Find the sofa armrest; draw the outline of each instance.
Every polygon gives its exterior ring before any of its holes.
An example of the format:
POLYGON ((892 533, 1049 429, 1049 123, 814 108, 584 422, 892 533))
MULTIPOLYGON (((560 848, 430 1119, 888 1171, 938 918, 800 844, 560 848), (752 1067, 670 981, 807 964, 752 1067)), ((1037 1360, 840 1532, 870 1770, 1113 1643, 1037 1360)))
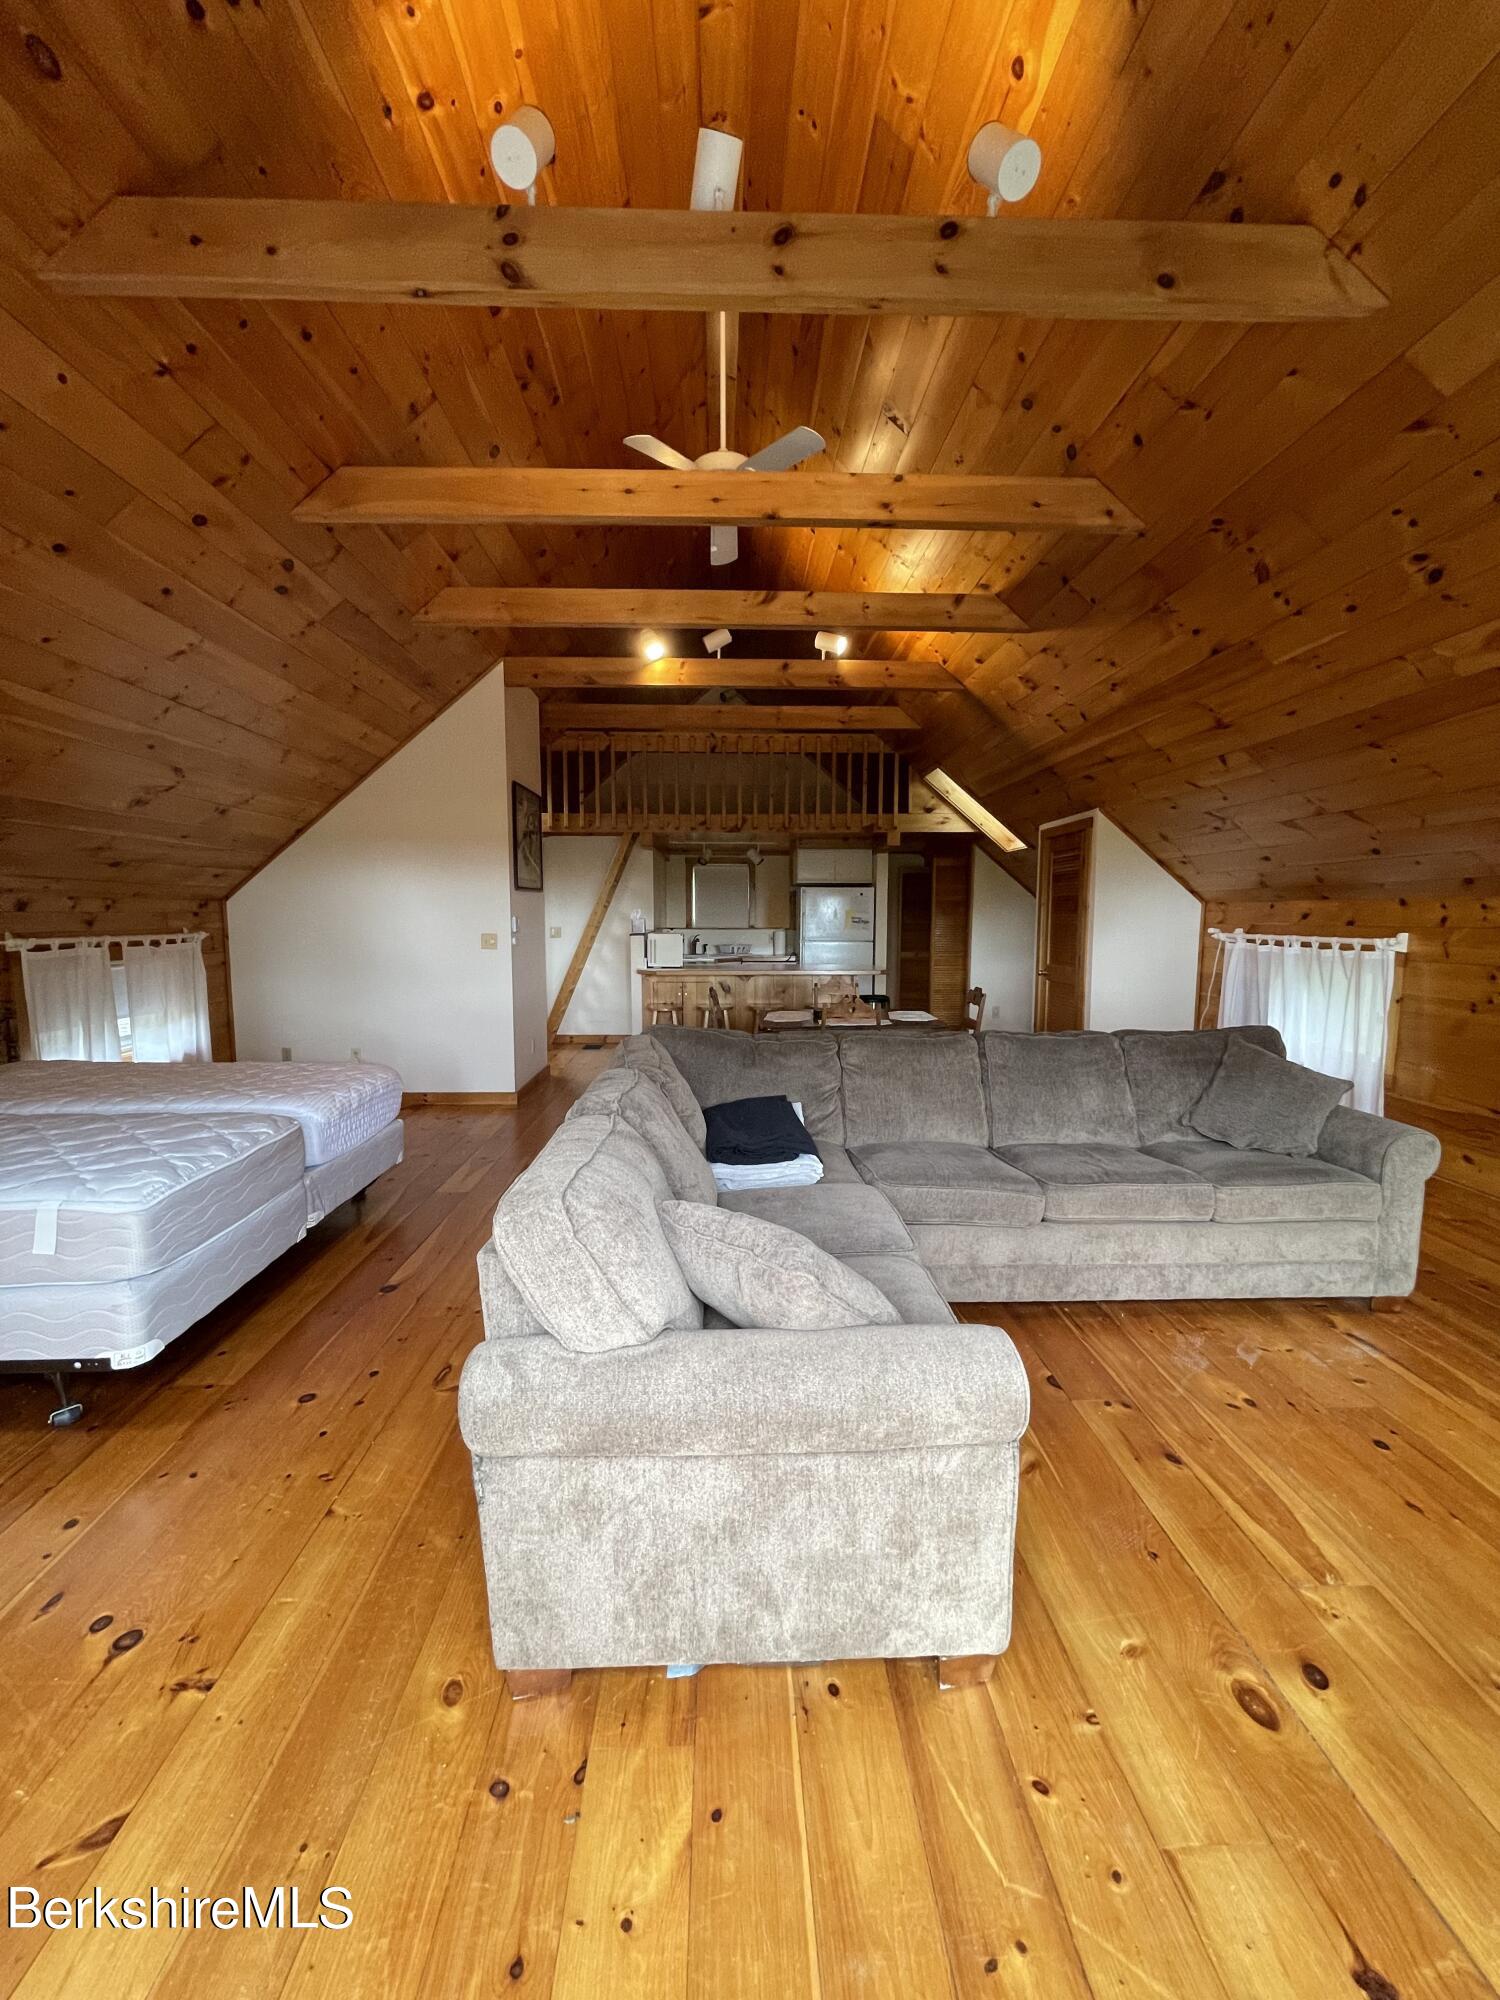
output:
POLYGON ((643 1345, 589 1353, 573 1352, 547 1336, 486 1341, 466 1359, 458 1400, 462 1434, 475 1457, 672 1458, 888 1451, 1008 1443, 1020 1438, 1029 1418, 1029 1393, 1024 1368, 1008 1336, 996 1328, 966 1323, 862 1327, 815 1332, 762 1329, 672 1329, 643 1345))
POLYGON ((1418 1127, 1340 1106, 1330 1112, 1320 1135, 1317 1157, 1386 1184, 1392 1179, 1419 1184, 1434 1174, 1441 1156, 1440 1144, 1432 1134, 1418 1127))

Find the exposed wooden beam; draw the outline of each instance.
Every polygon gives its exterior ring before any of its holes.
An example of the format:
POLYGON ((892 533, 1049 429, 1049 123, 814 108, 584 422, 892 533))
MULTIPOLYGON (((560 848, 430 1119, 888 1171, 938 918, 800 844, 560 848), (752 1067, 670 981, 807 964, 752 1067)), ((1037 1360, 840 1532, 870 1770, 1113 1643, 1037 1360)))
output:
POLYGON ((954 693, 963 683, 938 662, 903 660, 709 659, 644 661, 635 657, 506 657, 505 685, 540 689, 573 688, 734 688, 750 690, 924 690, 954 693))
POLYGON ((639 837, 637 831, 621 834, 548 1016, 548 1039, 556 1035, 573 997, 575 990, 639 837))
POLYGON ((336 471, 293 511, 298 521, 336 525, 562 523, 578 526, 679 526, 719 524, 975 530, 1050 530, 1124 535, 1139 532, 1143 524, 1097 480, 1086 478, 932 474, 890 475, 795 470, 783 473, 506 467, 348 466, 336 471))
POLYGON ((742 734, 769 732, 782 734, 911 731, 918 725, 898 706, 766 706, 689 703, 671 704, 646 703, 631 704, 548 702, 541 708, 541 728, 549 737, 568 731, 742 734))
POLYGON ((998 597, 979 591, 962 593, 795 591, 728 589, 640 589, 456 586, 443 589, 417 616, 419 623, 470 628, 542 629, 633 628, 708 630, 721 626, 739 629, 853 630, 999 632, 1026 630, 1025 621, 998 597))
POLYGON ((1109 220, 667 211, 302 200, 121 196, 108 203, 42 270, 46 283, 69 294, 574 307, 635 310, 1024 315, 1044 318, 1256 321, 1344 318, 1378 310, 1386 301, 1366 277, 1309 225, 1109 220))

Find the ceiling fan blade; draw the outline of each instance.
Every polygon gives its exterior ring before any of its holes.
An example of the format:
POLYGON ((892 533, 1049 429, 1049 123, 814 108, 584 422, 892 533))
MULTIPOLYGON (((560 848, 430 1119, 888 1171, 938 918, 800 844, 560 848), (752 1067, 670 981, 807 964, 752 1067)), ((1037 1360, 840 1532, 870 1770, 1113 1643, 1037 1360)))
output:
POLYGON ((736 201, 744 142, 728 132, 712 128, 699 127, 690 202, 693 210, 727 210, 733 208, 736 201))
POLYGON ((623 443, 669 469, 683 470, 694 470, 694 461, 661 440, 649 434, 634 434, 626 436, 623 443))
POLYGON ((739 555, 739 540, 738 529, 733 526, 713 526, 710 531, 710 561, 712 565, 719 566, 734 562, 739 555))
POLYGON ((819 433, 806 426, 800 426, 747 458, 739 469, 754 471, 786 471, 825 449, 825 441, 819 433))

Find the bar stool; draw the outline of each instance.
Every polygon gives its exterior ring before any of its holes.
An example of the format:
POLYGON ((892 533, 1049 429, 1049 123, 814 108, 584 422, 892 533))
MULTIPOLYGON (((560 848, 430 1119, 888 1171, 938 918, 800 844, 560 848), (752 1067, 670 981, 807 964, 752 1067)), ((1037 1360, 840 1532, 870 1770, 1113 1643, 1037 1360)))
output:
POLYGON ((727 1009, 715 986, 711 984, 708 988, 706 1000, 699 1005, 699 1012, 701 1017, 699 1025, 703 1028, 716 1028, 727 1029, 730 1025, 727 1009))
POLYGON ((660 1025, 664 1017, 668 1025, 683 1026, 686 1008, 685 985, 679 985, 675 999, 669 1000, 661 997, 660 988, 655 988, 647 1009, 650 1015, 650 1026, 660 1025))

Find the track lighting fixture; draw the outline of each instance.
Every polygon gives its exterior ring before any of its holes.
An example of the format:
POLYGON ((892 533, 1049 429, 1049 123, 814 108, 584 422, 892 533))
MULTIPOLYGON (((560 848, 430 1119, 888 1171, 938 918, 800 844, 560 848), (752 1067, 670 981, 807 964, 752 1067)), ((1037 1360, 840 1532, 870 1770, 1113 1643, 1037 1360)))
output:
POLYGON ((970 175, 988 196, 988 212, 993 217, 1001 204, 1019 202, 1031 192, 1039 176, 1042 157, 1039 144, 996 120, 982 126, 972 141, 968 152, 967 163, 970 175))
POLYGON ((703 644, 706 650, 716 658, 720 657, 724 649, 732 643, 732 634, 728 628, 718 628, 705 634, 703 638, 703 644))
POLYGON ((643 658, 649 662, 659 661, 667 656, 668 649, 664 640, 654 633, 644 633, 641 638, 640 651, 643 658))
POLYGON ((555 135, 550 120, 536 107, 522 104, 493 133, 490 143, 490 160, 498 180, 514 192, 523 193, 531 204, 535 205, 537 177, 555 156, 555 135))
POLYGON ((847 635, 820 630, 815 635, 815 645, 821 658, 841 658, 847 653, 849 642, 847 635))

